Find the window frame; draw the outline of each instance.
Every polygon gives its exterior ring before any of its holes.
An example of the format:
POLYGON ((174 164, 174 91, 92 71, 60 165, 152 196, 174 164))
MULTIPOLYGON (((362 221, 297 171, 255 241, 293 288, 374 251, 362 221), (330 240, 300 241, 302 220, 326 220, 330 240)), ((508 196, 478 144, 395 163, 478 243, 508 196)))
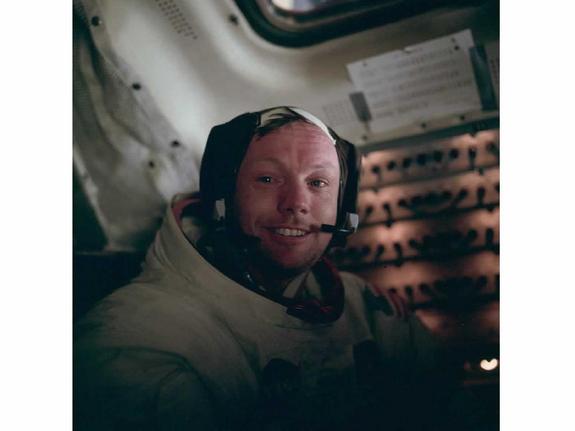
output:
POLYGON ((444 7, 456 8, 471 6, 477 6, 494 0, 399 0, 370 5, 363 4, 355 5, 351 3, 322 8, 316 12, 303 14, 286 12, 274 7, 269 0, 234 0, 255 32, 260 36, 270 42, 284 47, 305 47, 361 31, 395 22, 436 9, 444 7))

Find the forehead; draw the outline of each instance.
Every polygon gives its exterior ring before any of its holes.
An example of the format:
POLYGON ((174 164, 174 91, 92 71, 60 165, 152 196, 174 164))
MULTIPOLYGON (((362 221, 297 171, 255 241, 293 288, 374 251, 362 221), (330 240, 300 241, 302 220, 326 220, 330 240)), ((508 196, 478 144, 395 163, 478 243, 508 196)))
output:
POLYGON ((250 143, 244 158, 244 163, 250 163, 269 160, 276 160, 286 162, 291 161, 302 163, 324 164, 339 169, 337 154, 335 147, 329 137, 319 128, 313 124, 297 121, 283 126, 261 137, 254 137, 250 143))

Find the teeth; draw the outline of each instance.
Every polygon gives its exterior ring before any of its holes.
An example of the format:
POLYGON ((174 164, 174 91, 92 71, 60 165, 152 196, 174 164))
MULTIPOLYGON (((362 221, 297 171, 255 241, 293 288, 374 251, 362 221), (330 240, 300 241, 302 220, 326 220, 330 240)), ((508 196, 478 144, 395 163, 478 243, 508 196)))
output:
POLYGON ((302 236, 306 234, 306 232, 302 230, 297 229, 277 228, 279 229, 275 229, 275 233, 279 234, 283 236, 297 237, 302 236))

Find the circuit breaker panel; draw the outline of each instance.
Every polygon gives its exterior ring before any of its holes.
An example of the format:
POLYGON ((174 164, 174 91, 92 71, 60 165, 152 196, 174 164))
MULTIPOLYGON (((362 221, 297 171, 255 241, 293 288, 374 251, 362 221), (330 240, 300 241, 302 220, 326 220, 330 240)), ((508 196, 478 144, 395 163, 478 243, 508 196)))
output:
POLYGON ((367 280, 381 293, 392 292, 402 296, 412 309, 425 313, 445 332, 454 331, 471 342, 480 345, 498 345, 499 326, 499 130, 495 128, 443 138, 391 146, 383 145, 378 149, 364 153, 362 164, 362 178, 358 203, 360 222, 358 232, 350 237, 346 247, 332 250, 331 257, 341 269, 355 273, 367 280))

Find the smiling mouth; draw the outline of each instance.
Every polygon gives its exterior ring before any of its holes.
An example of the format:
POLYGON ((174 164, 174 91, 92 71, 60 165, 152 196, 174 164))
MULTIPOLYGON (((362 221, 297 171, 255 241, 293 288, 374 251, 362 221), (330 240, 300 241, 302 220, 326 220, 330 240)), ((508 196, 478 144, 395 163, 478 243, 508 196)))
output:
POLYGON ((272 229, 272 232, 279 235, 287 237, 301 237, 307 234, 309 232, 300 229, 280 228, 275 228, 277 229, 272 229))

